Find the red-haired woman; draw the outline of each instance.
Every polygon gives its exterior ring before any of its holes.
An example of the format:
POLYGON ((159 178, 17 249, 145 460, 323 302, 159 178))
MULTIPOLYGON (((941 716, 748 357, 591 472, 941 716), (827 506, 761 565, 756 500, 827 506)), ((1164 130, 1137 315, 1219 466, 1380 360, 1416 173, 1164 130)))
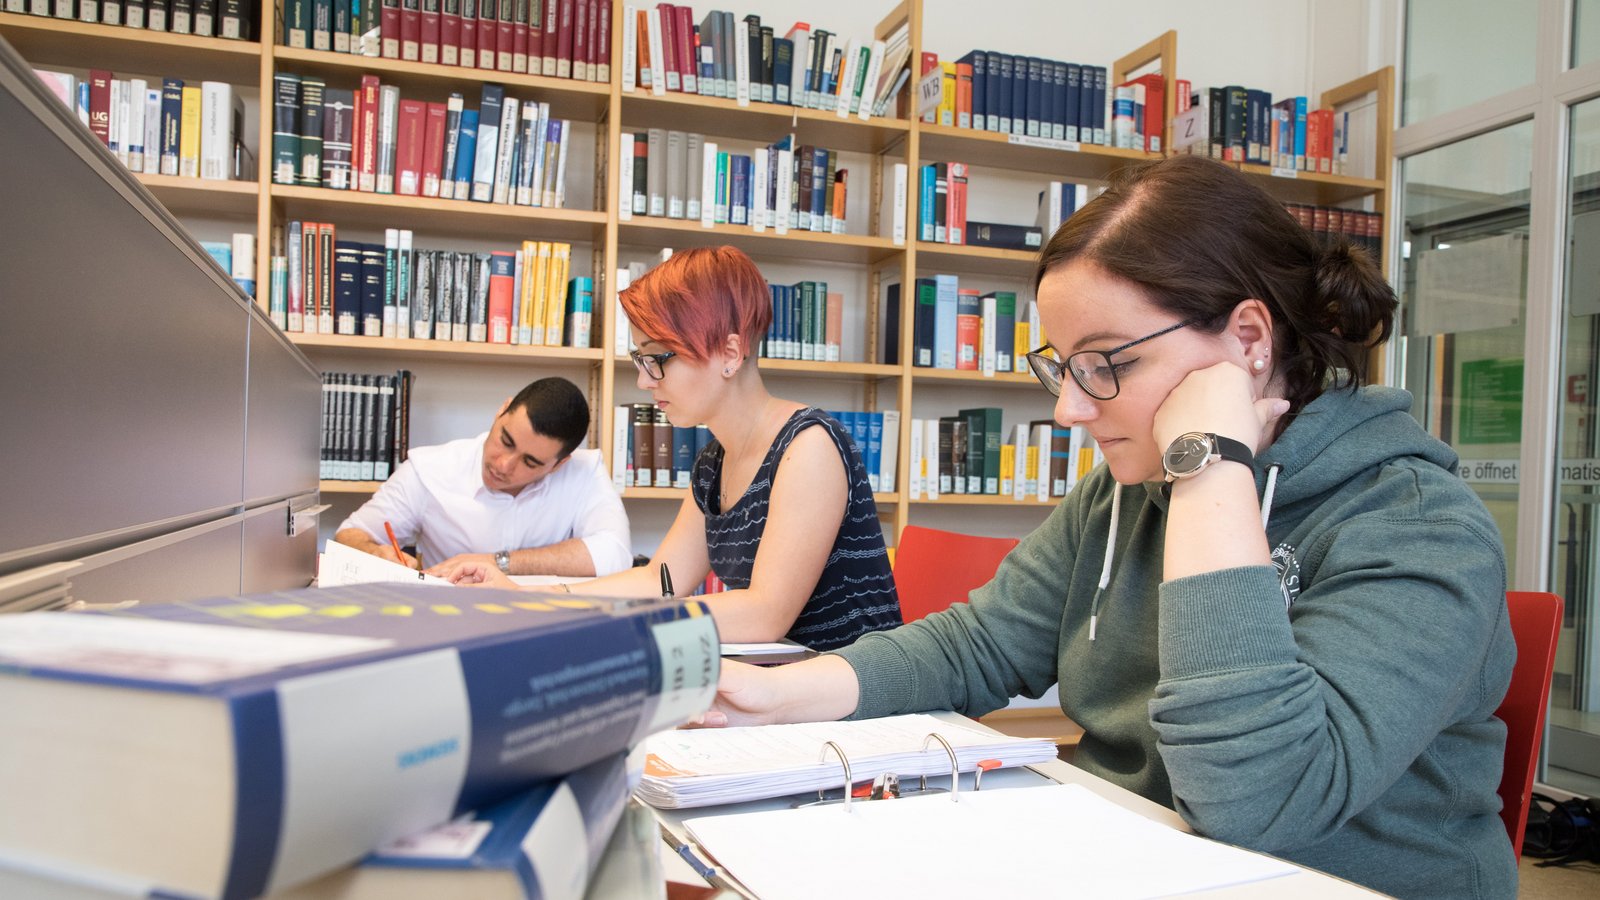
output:
MULTIPOLYGON (((900 625, 901 614, 877 512, 860 454, 844 428, 820 409, 770 395, 754 360, 756 349, 771 323, 770 291, 755 264, 737 248, 719 247, 680 250, 620 295, 639 346, 633 353, 640 388, 648 391, 675 427, 707 425, 714 438, 694 462, 692 489, 649 566, 568 587, 574 593, 619 596, 654 596, 660 591, 659 567, 665 563, 676 585, 698 585, 712 570, 731 590, 707 598, 724 641, 770 641, 785 637, 817 650, 844 646, 866 633, 900 625)), ((479 567, 460 580, 510 586, 498 572, 479 567)))

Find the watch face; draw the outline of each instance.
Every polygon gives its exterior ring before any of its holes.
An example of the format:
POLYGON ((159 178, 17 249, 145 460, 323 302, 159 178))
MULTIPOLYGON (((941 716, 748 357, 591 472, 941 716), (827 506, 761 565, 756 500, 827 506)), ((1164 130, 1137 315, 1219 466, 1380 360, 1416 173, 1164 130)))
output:
POLYGON ((1211 452, 1210 442, 1202 435, 1194 434, 1185 434, 1174 440, 1165 453, 1163 462, 1165 470, 1172 476, 1181 476, 1192 473, 1200 468, 1211 452))

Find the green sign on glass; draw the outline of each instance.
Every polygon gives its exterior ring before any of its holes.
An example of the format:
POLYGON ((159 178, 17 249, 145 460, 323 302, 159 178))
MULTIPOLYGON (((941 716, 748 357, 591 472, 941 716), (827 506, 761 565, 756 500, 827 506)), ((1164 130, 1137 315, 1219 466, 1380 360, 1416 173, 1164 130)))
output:
POLYGON ((1523 361, 1519 359, 1486 359, 1461 364, 1461 381, 1458 402, 1461 411, 1458 444, 1512 444, 1520 442, 1521 411, 1523 387, 1523 361))

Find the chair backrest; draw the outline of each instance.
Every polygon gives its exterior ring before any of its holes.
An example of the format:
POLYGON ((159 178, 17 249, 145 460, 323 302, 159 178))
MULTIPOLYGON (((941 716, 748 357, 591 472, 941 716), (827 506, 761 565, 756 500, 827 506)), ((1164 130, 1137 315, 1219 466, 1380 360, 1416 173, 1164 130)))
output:
POLYGON ((1545 723, 1557 641, 1562 621, 1563 601, 1557 595, 1535 592, 1508 592, 1507 599, 1510 621, 1517 649, 1517 656, 1507 693, 1495 715, 1508 725, 1502 778, 1498 792, 1502 800, 1501 816, 1510 836, 1515 855, 1520 858, 1539 748, 1545 723))
POLYGON ((909 622, 944 609, 955 602, 965 602, 970 591, 991 579, 1004 556, 1019 543, 1018 539, 981 537, 909 525, 901 531, 895 556, 893 571, 904 621, 909 622))

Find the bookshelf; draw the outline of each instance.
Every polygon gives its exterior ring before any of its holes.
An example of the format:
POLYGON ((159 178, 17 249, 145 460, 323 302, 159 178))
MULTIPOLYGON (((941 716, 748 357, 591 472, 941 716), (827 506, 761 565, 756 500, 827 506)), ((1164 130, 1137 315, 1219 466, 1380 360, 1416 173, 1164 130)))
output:
MULTIPOLYGON (((402 365, 424 375, 434 365, 503 372, 509 382, 525 377, 530 367, 564 373, 589 389, 595 418, 590 443, 609 454, 614 407, 636 393, 630 361, 616 355, 611 275, 645 249, 732 244, 763 265, 809 266, 865 287, 865 302, 848 304, 845 328, 861 335, 862 357, 843 362, 760 360, 781 395, 807 400, 805 385, 853 394, 863 408, 900 410, 898 486, 875 495, 890 538, 920 512, 946 506, 1015 511, 1041 519, 1055 504, 971 494, 912 499, 906 491, 914 407, 1000 405, 1011 415, 1049 410, 1049 399, 1028 373, 981 374, 912 367, 912 309, 901 291, 899 366, 877 360, 883 288, 893 280, 905 287, 934 272, 1031 283, 1034 253, 918 241, 915 172, 925 162, 953 160, 1023 178, 1099 182, 1157 153, 993 133, 895 117, 847 118, 816 110, 685 94, 622 90, 622 65, 613 65, 609 84, 291 48, 275 43, 274 3, 262 1, 256 42, 156 33, 13 13, 0 13, 0 33, 34 64, 227 80, 259 98, 257 180, 231 183, 141 174, 139 181, 178 214, 232 221, 257 233, 257 295, 266 303, 272 233, 292 218, 327 221, 357 229, 412 228, 421 242, 555 240, 574 244, 573 273, 595 277, 594 336, 589 348, 526 347, 308 334, 289 335, 315 361, 334 368, 364 359, 377 366, 402 365), (512 93, 550 103, 552 115, 593 129, 593 199, 568 184, 568 209, 546 209, 272 184, 269 170, 273 77, 278 72, 320 76, 346 85, 369 73, 413 96, 436 101, 457 90, 472 101, 486 83, 503 84, 512 93), (667 127, 745 146, 761 146, 793 132, 797 140, 868 157, 866 172, 852 160, 850 193, 868 198, 866 216, 853 209, 849 234, 754 232, 752 228, 621 214, 617 189, 621 134, 667 127), (899 162, 909 169, 906 244, 895 245, 880 214, 886 175, 899 162)), ((1263 166, 1238 166, 1282 201, 1334 205, 1365 202, 1382 213, 1388 211, 1391 135, 1379 127, 1374 150, 1376 178, 1279 171, 1263 166)), ((1176 99, 1177 33, 1170 30, 1110 62, 1111 85, 1151 68, 1163 74, 1169 123, 1176 99)), ((1393 121, 1393 72, 1386 68, 1322 92, 1322 105, 1337 106, 1373 99, 1378 124, 1393 121)), ((924 49, 924 0, 901 0, 876 24, 875 38, 908 24, 913 67, 924 49)), ((672 488, 630 488, 622 494, 627 503, 680 502, 686 491, 672 488)), ((612 3, 611 59, 621 58, 624 3, 612 3)), ((328 494, 361 495, 377 488, 368 482, 322 482, 328 494)), ((696 9, 737 8, 738 4, 701 4, 696 9)), ((927 47, 944 55, 967 47, 927 47)), ((1385 272, 1390 223, 1384 218, 1385 272)))

